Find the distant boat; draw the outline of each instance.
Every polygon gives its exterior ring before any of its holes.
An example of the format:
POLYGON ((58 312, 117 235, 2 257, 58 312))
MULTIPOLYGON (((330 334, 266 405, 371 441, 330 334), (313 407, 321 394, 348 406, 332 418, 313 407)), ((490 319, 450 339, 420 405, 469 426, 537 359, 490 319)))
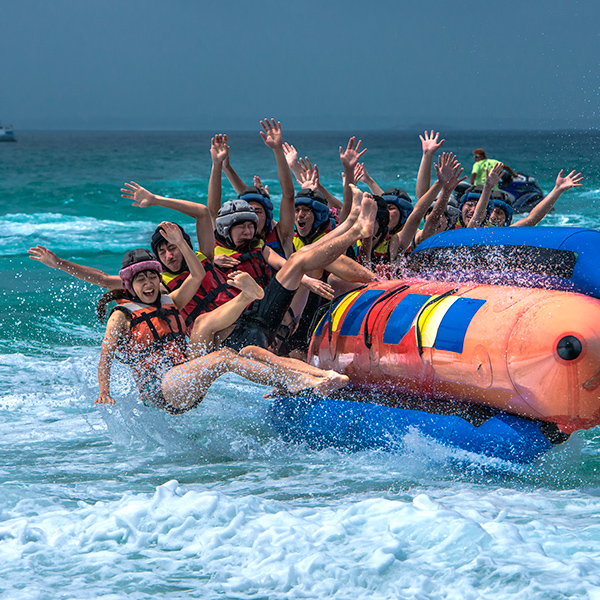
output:
POLYGON ((8 126, 0 126, 0 142, 16 141, 12 125, 8 126))

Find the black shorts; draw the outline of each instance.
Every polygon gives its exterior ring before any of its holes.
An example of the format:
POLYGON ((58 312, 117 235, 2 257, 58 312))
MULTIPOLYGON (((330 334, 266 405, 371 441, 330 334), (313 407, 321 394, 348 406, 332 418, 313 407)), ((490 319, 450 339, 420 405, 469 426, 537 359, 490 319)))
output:
POLYGON ((273 277, 265 289, 263 299, 256 301, 242 313, 233 331, 223 343, 224 346, 237 351, 248 345, 255 345, 267 349, 274 341, 276 332, 288 309, 297 290, 287 290, 273 277))

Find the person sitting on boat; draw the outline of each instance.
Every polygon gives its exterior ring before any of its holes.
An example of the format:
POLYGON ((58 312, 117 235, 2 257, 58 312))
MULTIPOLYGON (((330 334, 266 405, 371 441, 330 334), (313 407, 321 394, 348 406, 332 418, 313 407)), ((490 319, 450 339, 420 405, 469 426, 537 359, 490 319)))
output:
MULTIPOLYGON (((109 292, 100 299, 98 309, 101 320, 107 303, 116 299, 117 305, 109 317, 103 342, 98 370, 99 397, 94 401, 98 404, 115 404, 110 391, 111 369, 114 358, 120 355, 130 365, 143 402, 165 410, 172 414, 180 414, 195 407, 201 402, 212 383, 223 374, 232 372, 258 383, 285 389, 292 393, 308 388, 323 395, 348 384, 348 378, 333 371, 325 371, 287 359, 283 359, 261 351, 261 361, 224 349, 191 358, 188 353, 184 322, 178 309, 186 305, 202 278, 202 273, 179 229, 172 224, 164 223, 163 234, 169 242, 177 245, 190 265, 190 275, 180 287, 169 295, 161 293, 161 265, 150 252, 144 249, 132 250, 125 255, 120 273, 123 289, 109 292)), ((227 310, 224 306, 216 309, 215 313, 227 310)))
MULTIPOLYGON (((294 229, 294 187, 292 178, 283 149, 281 122, 266 119, 260 122, 263 129, 260 133, 265 145, 272 149, 275 157, 282 194, 279 210, 279 220, 274 222, 273 215, 274 206, 267 189, 256 175, 253 186, 247 186, 231 166, 226 134, 218 134, 212 138, 210 151, 212 160, 212 167, 209 180, 208 207, 214 222, 221 207, 222 191, 222 173, 224 172, 240 199, 247 201, 254 209, 258 219, 257 234, 264 244, 282 257, 288 257, 292 251, 292 240, 294 229)), ((217 258, 217 264, 222 267, 230 268, 235 266, 232 261, 220 254, 217 258)))
MULTIPOLYGON (((483 185, 485 182, 486 172, 491 170, 495 165, 502 164, 501 162, 494 159, 488 159, 485 152, 482 148, 478 148, 473 153, 475 160, 469 181, 470 185, 483 185)), ((515 177, 519 176, 507 165, 503 163, 503 169, 508 172, 510 176, 515 177)), ((494 189, 498 189, 497 184, 494 189)))
POLYGON ((489 191, 492 185, 499 180, 503 170, 496 165, 486 178, 486 183, 469 226, 477 226, 484 222, 490 226, 511 226, 515 227, 534 226, 541 222, 553 207, 562 193, 574 187, 580 187, 583 176, 574 170, 570 172, 567 176, 563 176, 563 170, 559 171, 553 190, 537 205, 531 211, 528 215, 512 224, 512 207, 503 201, 493 200, 489 203, 489 191))

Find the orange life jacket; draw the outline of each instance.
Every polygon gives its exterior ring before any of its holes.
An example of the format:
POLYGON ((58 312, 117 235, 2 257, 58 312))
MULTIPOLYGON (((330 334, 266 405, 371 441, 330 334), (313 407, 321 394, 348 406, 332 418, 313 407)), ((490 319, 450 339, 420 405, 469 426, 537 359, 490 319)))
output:
POLYGON ((168 370, 187 361, 186 352, 185 322, 169 295, 161 295, 161 307, 123 299, 117 301, 117 305, 114 310, 119 310, 130 316, 131 320, 129 334, 120 347, 122 355, 118 358, 130 365, 141 396, 145 397, 148 385, 157 377, 161 379, 168 370))

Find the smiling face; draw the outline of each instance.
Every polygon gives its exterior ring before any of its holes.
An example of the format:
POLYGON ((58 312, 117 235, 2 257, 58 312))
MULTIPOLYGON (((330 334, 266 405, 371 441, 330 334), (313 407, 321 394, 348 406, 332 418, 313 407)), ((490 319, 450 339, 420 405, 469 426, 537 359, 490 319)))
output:
POLYGON ((158 257, 160 261, 168 271, 175 273, 181 270, 184 262, 183 256, 178 247, 165 241, 160 243, 156 249, 158 257))
POLYGON ((146 271, 141 271, 134 276, 131 284, 136 296, 145 303, 152 304, 158 298, 160 287, 160 275, 155 271, 148 270, 146 271))
POLYGON ((463 206, 461 210, 462 218, 465 225, 469 225, 468 224, 474 214, 477 203, 477 200, 473 199, 474 200, 468 200, 463 206))
POLYGON ((231 239, 235 248, 241 247, 252 240, 256 233, 256 225, 251 221, 247 221, 231 226, 230 233, 231 239))
POLYGON ((503 209, 499 207, 495 207, 492 211, 490 215, 489 221, 491 225, 496 226, 504 226, 506 222, 506 215, 503 209))
POLYGON ((249 203, 254 209, 256 215, 257 215, 258 219, 257 232, 263 232, 265 225, 267 216, 263 206, 259 202, 251 201, 249 203))
POLYGON ((295 223, 298 234, 302 237, 307 237, 312 230, 315 220, 315 215, 310 207, 303 205, 295 207, 295 223))

